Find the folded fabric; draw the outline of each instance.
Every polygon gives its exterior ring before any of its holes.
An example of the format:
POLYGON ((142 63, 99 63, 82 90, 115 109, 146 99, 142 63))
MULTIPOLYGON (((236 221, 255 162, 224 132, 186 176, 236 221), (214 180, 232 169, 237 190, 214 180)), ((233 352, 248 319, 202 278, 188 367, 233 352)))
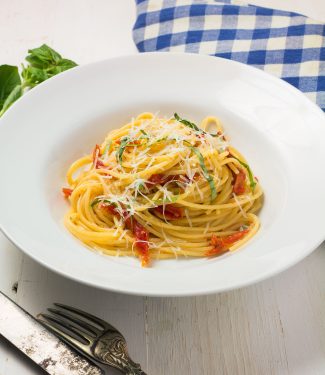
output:
POLYGON ((237 1, 191 0, 136 0, 137 6, 137 17, 133 31, 133 37, 139 52, 162 51, 177 51, 208 54, 234 60, 260 68, 283 79, 299 89, 325 111, 325 24, 296 13, 249 5, 237 1))

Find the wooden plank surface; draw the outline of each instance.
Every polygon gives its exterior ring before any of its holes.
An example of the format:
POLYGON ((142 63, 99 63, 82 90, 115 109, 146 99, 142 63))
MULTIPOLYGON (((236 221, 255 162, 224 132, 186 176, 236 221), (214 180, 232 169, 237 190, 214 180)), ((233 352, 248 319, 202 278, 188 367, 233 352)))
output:
MULTIPOLYGON (((55 301, 67 303, 87 310, 109 321, 123 332, 127 339, 131 355, 152 375, 212 375, 216 374, 243 375, 285 374, 296 375, 325 375, 325 245, 321 247, 305 260, 287 271, 269 280, 243 289, 217 295, 181 298, 148 298, 114 294, 81 285, 53 273, 22 254, 0 234, 0 288, 33 314, 43 311, 55 301)), ((67 56, 82 64, 114 56, 136 52, 131 37, 131 30, 134 20, 134 0, 56 0, 51 2, 42 0, 0 0, 0 63, 20 64, 26 54, 27 49, 43 43, 49 44, 67 56)), ((0 375, 41 374, 37 369, 0 338, 0 375)), ((255 0, 258 4, 303 12, 316 18, 325 20, 325 9, 323 0, 255 0)))

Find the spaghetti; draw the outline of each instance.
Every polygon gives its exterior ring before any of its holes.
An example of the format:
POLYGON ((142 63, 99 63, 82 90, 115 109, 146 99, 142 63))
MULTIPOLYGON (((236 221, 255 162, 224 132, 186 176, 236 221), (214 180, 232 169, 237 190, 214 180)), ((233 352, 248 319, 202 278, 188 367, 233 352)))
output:
POLYGON ((178 257, 211 257, 235 250, 245 244, 258 230, 260 223, 256 214, 262 204, 262 189, 242 155, 229 144, 219 120, 214 117, 206 117, 199 126, 176 115, 171 118, 159 118, 150 113, 143 113, 121 128, 110 132, 101 146, 97 145, 92 154, 80 158, 71 165, 67 174, 68 188, 63 188, 63 192, 71 204, 71 209, 65 216, 64 222, 68 230, 90 248, 96 249, 108 255, 127 256, 134 255, 139 257, 143 266, 149 265, 151 259, 162 259, 178 257), (212 126, 216 129, 215 135, 207 132, 212 126))

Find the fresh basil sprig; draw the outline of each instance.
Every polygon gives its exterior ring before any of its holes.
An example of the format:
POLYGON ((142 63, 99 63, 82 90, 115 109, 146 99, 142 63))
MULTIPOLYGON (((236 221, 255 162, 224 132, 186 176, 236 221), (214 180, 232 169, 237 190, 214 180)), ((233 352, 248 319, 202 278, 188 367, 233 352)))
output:
POLYGON ((25 89, 31 89, 49 78, 78 65, 74 62, 64 58, 58 53, 45 44, 40 47, 28 51, 28 56, 26 57, 27 65, 22 67, 22 71, 20 76, 17 66, 3 65, 0 66, 0 118, 8 108, 19 98, 23 95, 25 89))
POLYGON ((78 65, 71 60, 65 59, 61 55, 51 48, 44 44, 41 47, 29 50, 29 55, 25 58, 28 63, 27 67, 23 66, 23 71, 22 69, 23 86, 26 87, 32 88, 40 83, 64 71, 72 68, 78 65))

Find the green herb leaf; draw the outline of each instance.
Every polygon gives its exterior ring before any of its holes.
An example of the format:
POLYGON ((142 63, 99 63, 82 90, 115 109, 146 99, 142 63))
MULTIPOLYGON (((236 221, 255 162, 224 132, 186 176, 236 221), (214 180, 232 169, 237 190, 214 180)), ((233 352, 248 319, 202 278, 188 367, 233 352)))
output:
POLYGON ((1 65, 0 68, 0 117, 4 113, 6 109, 8 109, 11 104, 19 97, 18 94, 19 91, 17 87, 21 85, 21 81, 18 70, 18 67, 14 66, 6 65, 1 65))
POLYGON ((25 67, 23 65, 22 75, 24 82, 22 87, 27 87, 31 88, 59 73, 77 66, 75 62, 64 58, 58 53, 48 46, 44 44, 40 47, 34 49, 28 50, 29 54, 26 58, 26 61, 30 64, 25 67))
POLYGON ((174 117, 177 121, 194 130, 201 133, 206 133, 201 129, 195 124, 185 119, 180 118, 180 116, 176 113, 174 113, 174 117))
POLYGON ((140 190, 140 191, 144 189, 146 185, 145 180, 141 179, 138 179, 134 181, 130 187, 132 186, 134 189, 139 190, 140 190))
POLYGON ((117 161, 121 164, 122 164, 122 157, 125 150, 125 149, 130 141, 131 141, 130 137, 126 136, 122 138, 121 141, 120 145, 116 154, 117 161))
POLYGON ((107 153, 109 152, 112 142, 112 140, 109 140, 105 147, 103 152, 103 156, 107 153))
POLYGON ((32 49, 28 50, 29 55, 26 57, 26 61, 27 61, 33 66, 39 68, 44 68, 48 66, 49 65, 56 64, 62 59, 61 55, 48 46, 44 44, 43 45, 37 48, 32 49))
POLYGON ((248 173, 250 184, 251 189, 254 191, 256 184, 253 174, 249 165, 239 159, 233 155, 231 153, 231 157, 235 159, 244 167, 245 167, 248 173))
POLYGON ((7 97, 0 112, 0 118, 4 113, 16 100, 22 96, 22 90, 21 85, 17 85, 11 92, 7 97))
POLYGON ((185 119, 180 118, 178 114, 176 113, 174 113, 174 118, 179 122, 202 134, 208 134, 213 137, 218 137, 218 134, 212 134, 207 132, 200 128, 195 124, 185 119))
POLYGON ((170 203, 174 203, 178 200, 178 196, 175 196, 175 195, 171 197, 167 197, 166 199, 161 199, 163 198, 153 201, 156 206, 163 205, 167 203, 167 204, 170 203))
POLYGON ((21 78, 17 66, 4 65, 0 66, 0 116, 20 97, 23 95, 24 88, 32 88, 51 77, 64 71, 72 68, 78 65, 74 62, 64 58, 58 53, 51 48, 44 44, 40 47, 28 51, 29 55, 25 58, 29 65, 25 66, 22 66, 21 78), (23 84, 21 81, 22 76, 23 84))
POLYGON ((192 146, 188 141, 184 141, 197 157, 198 158, 201 169, 202 169, 204 178, 206 179, 209 184, 211 192, 211 201, 214 201, 217 195, 217 192, 216 187, 214 181, 212 177, 209 173, 204 161, 204 158, 202 154, 197 147, 192 146))
POLYGON ((90 205, 92 208, 100 202, 102 200, 99 198, 95 198, 91 203, 91 205, 90 205))
POLYGON ((113 202, 113 203, 108 199, 100 197, 95 198, 91 203, 91 206, 92 208, 99 203, 108 203, 115 206, 117 205, 113 202))
POLYGON ((203 155, 201 153, 198 148, 191 146, 192 151, 195 153, 198 159, 205 178, 209 184, 211 192, 211 201, 214 201, 217 195, 217 192, 216 187, 214 181, 212 177, 209 173, 204 161, 203 155))
POLYGON ((157 143, 159 143, 167 140, 169 138, 166 136, 164 137, 158 138, 152 141, 148 144, 148 148, 149 147, 157 143))

